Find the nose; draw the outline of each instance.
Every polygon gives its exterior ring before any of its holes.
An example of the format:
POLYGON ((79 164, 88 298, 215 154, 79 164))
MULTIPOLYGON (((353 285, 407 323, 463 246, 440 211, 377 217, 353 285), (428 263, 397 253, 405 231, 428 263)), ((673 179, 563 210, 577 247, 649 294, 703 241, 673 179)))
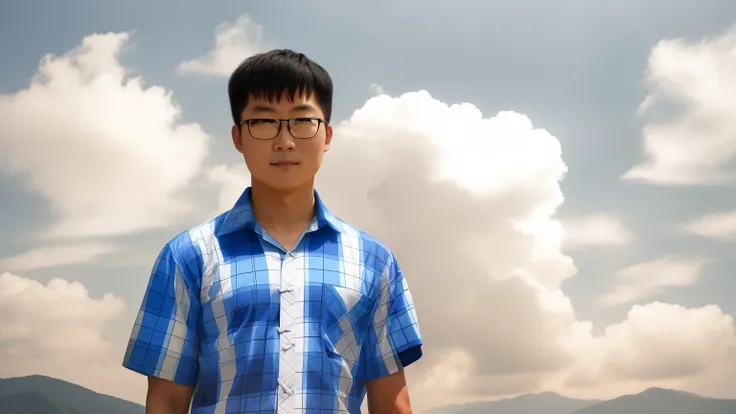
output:
POLYGON ((288 125, 286 122, 282 121, 280 130, 278 135, 272 140, 273 146, 273 151, 289 151, 295 149, 295 139, 291 135, 288 129, 288 125))

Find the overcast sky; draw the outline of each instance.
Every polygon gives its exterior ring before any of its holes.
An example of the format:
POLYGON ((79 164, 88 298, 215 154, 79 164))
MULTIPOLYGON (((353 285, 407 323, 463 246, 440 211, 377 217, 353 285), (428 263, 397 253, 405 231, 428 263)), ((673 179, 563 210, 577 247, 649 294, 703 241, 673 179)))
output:
POLYGON ((420 408, 548 390, 583 398, 605 398, 657 386, 736 398, 736 305, 733 250, 736 233, 736 3, 731 0, 563 1, 371 1, 359 5, 336 1, 202 3, 193 1, 115 2, 29 0, 0 4, 0 230, 0 378, 38 373, 60 377, 106 393, 142 403, 146 380, 119 367, 155 255, 170 237, 229 208, 250 179, 229 138, 230 119, 226 88, 227 76, 246 56, 278 46, 303 52, 327 68, 335 80, 334 141, 318 179, 318 189, 333 212, 386 242, 396 252, 413 292, 425 341, 425 357, 409 370, 413 401, 420 408))

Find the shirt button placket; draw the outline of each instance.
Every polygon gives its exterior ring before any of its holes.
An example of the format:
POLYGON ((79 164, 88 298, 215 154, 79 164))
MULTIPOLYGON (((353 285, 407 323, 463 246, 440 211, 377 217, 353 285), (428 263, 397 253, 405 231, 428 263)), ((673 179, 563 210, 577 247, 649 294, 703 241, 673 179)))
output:
POLYGON ((293 374, 292 361, 290 364, 291 355, 294 351, 295 344, 292 338, 291 332, 291 328, 294 322, 290 308, 295 305, 294 284, 293 276, 287 267, 294 259, 293 253, 289 253, 282 262, 281 267, 281 285, 279 289, 280 297, 280 325, 277 331, 280 337, 280 358, 278 384, 281 390, 279 401, 280 401, 279 408, 288 410, 289 404, 283 405, 294 393, 293 374))

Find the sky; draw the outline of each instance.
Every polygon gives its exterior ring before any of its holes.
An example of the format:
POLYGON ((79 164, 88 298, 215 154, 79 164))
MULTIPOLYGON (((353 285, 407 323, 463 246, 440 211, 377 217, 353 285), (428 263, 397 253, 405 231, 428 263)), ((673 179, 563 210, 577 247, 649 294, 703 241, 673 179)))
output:
POLYGON ((204 2, 161 0, 155 8, 144 1, 114 2, 30 0, 0 4, 0 231, 0 378, 44 373, 135 402, 144 402, 146 379, 119 366, 156 255, 169 238, 230 208, 249 182, 247 170, 228 137, 231 124, 226 86, 228 74, 247 56, 274 48, 297 49, 327 68, 335 82, 333 118, 335 137, 317 179, 317 190, 334 213, 385 242, 396 254, 412 290, 424 339, 425 356, 407 370, 413 403, 419 412, 437 406, 547 391, 580 398, 609 398, 654 386, 679 389, 710 396, 736 398, 736 281, 733 276, 736 228, 736 3, 730 0, 659 0, 606 2, 521 0, 514 2, 457 0, 353 3, 335 1, 204 2))

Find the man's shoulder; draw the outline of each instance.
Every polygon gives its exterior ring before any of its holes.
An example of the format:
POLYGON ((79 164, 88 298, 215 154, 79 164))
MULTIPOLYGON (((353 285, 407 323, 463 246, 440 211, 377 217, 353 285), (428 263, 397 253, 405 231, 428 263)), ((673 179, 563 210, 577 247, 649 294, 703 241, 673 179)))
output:
POLYGON ((361 251, 365 254, 374 256, 380 261, 385 264, 395 260, 394 253, 388 245, 387 243, 370 233, 336 216, 342 227, 341 235, 355 239, 359 242, 361 251))
POLYGON ((215 237, 214 233, 217 224, 224 218, 227 213, 223 213, 219 215, 197 224, 180 232, 169 239, 165 245, 165 249, 169 249, 177 261, 184 262, 198 259, 202 252, 201 248, 210 244, 215 237))

